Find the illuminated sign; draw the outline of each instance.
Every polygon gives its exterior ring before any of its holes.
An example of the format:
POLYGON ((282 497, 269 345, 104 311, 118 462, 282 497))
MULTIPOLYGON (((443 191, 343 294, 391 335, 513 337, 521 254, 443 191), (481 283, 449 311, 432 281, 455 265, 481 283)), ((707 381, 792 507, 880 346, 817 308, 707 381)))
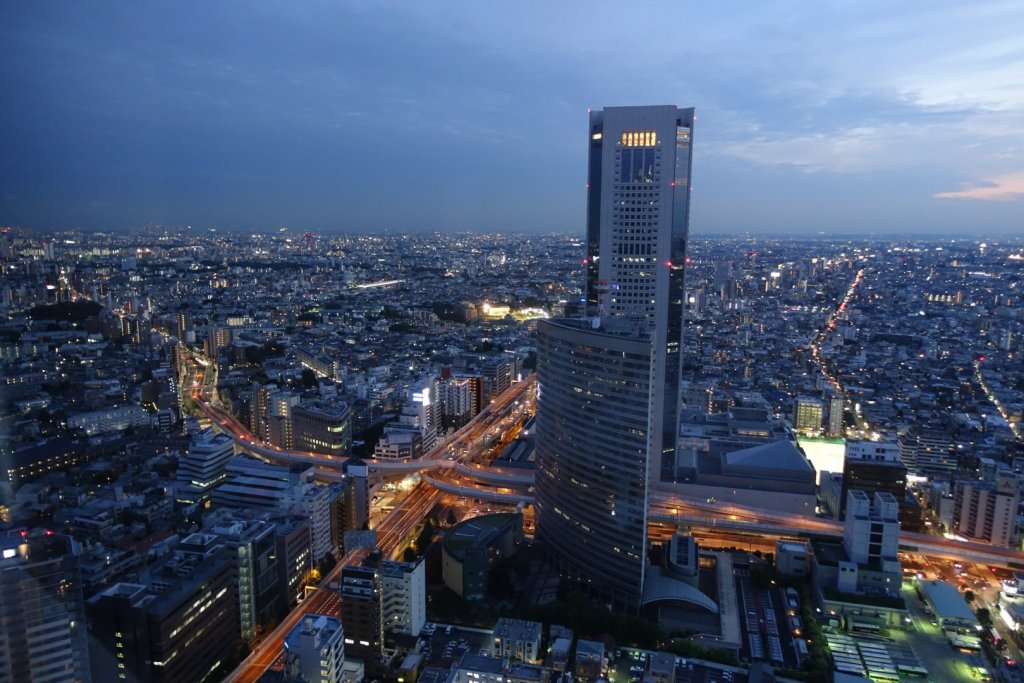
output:
POLYGON ((657 143, 657 136, 656 131, 623 131, 621 135, 620 144, 627 147, 654 147, 657 143))

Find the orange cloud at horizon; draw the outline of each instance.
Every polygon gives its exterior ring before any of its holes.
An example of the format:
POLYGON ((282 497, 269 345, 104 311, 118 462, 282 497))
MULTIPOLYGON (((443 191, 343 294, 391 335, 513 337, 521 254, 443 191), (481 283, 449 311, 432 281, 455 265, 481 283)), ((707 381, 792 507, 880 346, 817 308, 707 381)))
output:
POLYGON ((956 191, 936 193, 933 197, 941 199, 966 199, 990 201, 1008 201, 1024 196, 1024 170, 987 179, 984 183, 973 187, 969 187, 956 191))

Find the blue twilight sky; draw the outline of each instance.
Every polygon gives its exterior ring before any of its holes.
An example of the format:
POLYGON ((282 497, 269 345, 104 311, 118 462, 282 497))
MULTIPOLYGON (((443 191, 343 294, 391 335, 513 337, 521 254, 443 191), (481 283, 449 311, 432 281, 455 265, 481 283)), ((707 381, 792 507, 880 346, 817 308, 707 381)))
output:
POLYGON ((692 233, 883 233, 1024 235, 1024 1, 907 0, 659 2, 388 2, 384 1, 52 2, 35 0, 0 3, 0 224, 101 229, 151 224, 261 230, 532 230, 581 232, 584 224, 587 108, 631 104, 696 106, 692 233))

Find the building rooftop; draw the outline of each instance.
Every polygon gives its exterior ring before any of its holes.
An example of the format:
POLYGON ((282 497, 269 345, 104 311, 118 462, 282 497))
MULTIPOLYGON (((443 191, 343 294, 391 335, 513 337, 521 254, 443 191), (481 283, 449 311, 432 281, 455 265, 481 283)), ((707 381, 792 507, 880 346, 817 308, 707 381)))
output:
POLYGON ((493 657, 468 653, 463 655, 458 665, 458 669, 481 672, 499 674, 503 672, 504 668, 503 660, 493 657))
POLYGON ((513 639, 520 640, 540 640, 543 628, 543 624, 539 622, 501 617, 495 625, 493 633, 495 638, 513 639))
POLYGON ((732 466, 753 467, 764 469, 796 471, 804 472, 813 471, 813 467, 798 448, 791 442, 787 440, 780 440, 728 453, 724 456, 725 464, 732 466))
POLYGON ((937 580, 927 580, 918 582, 922 591, 940 619, 954 619, 970 621, 975 621, 976 617, 961 593, 952 584, 937 580))
POLYGON ((464 521, 452 528, 446 533, 444 542, 447 550, 454 555, 461 555, 469 547, 487 544, 510 525, 515 523, 517 513, 494 513, 480 516, 464 521))

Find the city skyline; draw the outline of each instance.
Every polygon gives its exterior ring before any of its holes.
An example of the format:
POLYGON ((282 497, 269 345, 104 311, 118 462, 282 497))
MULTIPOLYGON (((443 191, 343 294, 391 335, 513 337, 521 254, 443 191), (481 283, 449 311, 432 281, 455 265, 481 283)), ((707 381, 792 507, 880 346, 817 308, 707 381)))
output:
MULTIPOLYGON (((654 447, 652 349, 652 337, 596 333, 584 317, 574 329, 554 321, 586 300, 583 240, 576 236, 438 235, 327 238, 158 232, 65 234, 51 241, 0 229, 5 415, 0 431, 4 481, 0 487, 6 603, 28 619, 37 599, 68 599, 64 581, 24 588, 57 560, 80 574, 81 599, 65 603, 92 637, 87 644, 63 628, 31 630, 47 647, 11 646, 13 670, 88 661, 97 681, 120 662, 129 681, 155 671, 213 671, 209 680, 248 681, 308 664, 307 637, 338 645, 329 658, 355 673, 377 666, 375 651, 362 658, 346 639, 361 644, 343 586, 373 544, 389 558, 412 562, 441 545, 442 562, 423 562, 427 592, 384 575, 365 612, 382 618, 392 606, 420 620, 386 620, 402 639, 385 678, 404 677, 406 654, 421 653, 431 679, 476 664, 494 673, 509 666, 507 634, 530 633, 529 665, 596 679, 587 661, 558 661, 574 640, 585 653, 608 637, 635 644, 656 661, 669 628, 719 635, 741 665, 802 669, 807 680, 824 680, 830 667, 867 671, 869 666, 835 640, 885 623, 931 657, 900 664, 935 680, 977 680, 960 650, 1014 637, 1024 619, 1013 574, 1024 562, 1017 519, 1024 458, 1021 416, 1020 245, 982 241, 692 239, 686 252, 686 352, 680 425, 681 480, 656 483, 635 465, 654 447), (616 590, 575 615, 577 566, 552 560, 533 539, 553 536, 544 514, 557 509, 597 536, 555 532, 554 541, 579 549, 591 579, 616 590), (556 475, 573 496, 546 508, 545 444, 569 443, 586 446, 605 476, 562 462, 556 475), (750 567, 762 567, 799 592, 769 604, 757 597, 750 567), (1014 618, 980 639, 973 623, 997 603, 1014 618), (539 635, 550 623, 573 630, 545 656, 539 635), (325 416, 326 438, 300 439, 312 413, 325 416), (564 429, 544 417, 559 398, 569 413, 564 429), (932 626, 927 610, 961 625, 954 636, 932 626), (968 585, 975 605, 951 615, 937 590, 964 607, 968 585), (462 627, 481 608, 494 617, 483 630, 462 627), (606 610, 633 611, 638 601, 657 608, 635 620, 606 610), (54 542, 58 558, 34 553, 33 538, 54 542), (439 423, 422 416, 427 386, 439 423), (410 449, 390 448, 396 434, 411 434, 410 449), (841 500, 865 503, 843 521, 841 500), (822 601, 802 592, 810 580, 825 593, 822 601), (876 551, 870 542, 877 519, 884 541, 876 551), (894 606, 877 608, 880 590, 894 606)), ((614 123, 605 115, 600 133, 611 160, 610 256, 633 259, 594 287, 626 316, 648 306, 642 298, 618 299, 613 282, 638 286, 643 231, 672 224, 656 188, 658 151, 648 165, 649 140, 661 144, 662 181, 684 131, 614 123)))
POLYGON ((367 7, 265 5, 258 9, 225 5, 194 16, 143 6, 92 5, 89 10, 39 4, 5 7, 2 34, 8 53, 0 72, 11 105, 0 113, 6 154, 0 168, 0 223, 36 228, 122 229, 150 224, 220 230, 357 232, 492 231, 583 232, 586 170, 577 154, 585 110, 636 102, 694 104, 701 112, 700 181, 695 187, 694 234, 718 234, 1020 234, 1024 190, 1019 139, 1024 101, 1019 34, 1024 28, 1024 12, 1010 3, 967 6, 950 3, 914 8, 847 6, 750 8, 741 15, 722 9, 655 7, 646 13, 614 14, 610 6, 429 9, 403 4, 367 7))

